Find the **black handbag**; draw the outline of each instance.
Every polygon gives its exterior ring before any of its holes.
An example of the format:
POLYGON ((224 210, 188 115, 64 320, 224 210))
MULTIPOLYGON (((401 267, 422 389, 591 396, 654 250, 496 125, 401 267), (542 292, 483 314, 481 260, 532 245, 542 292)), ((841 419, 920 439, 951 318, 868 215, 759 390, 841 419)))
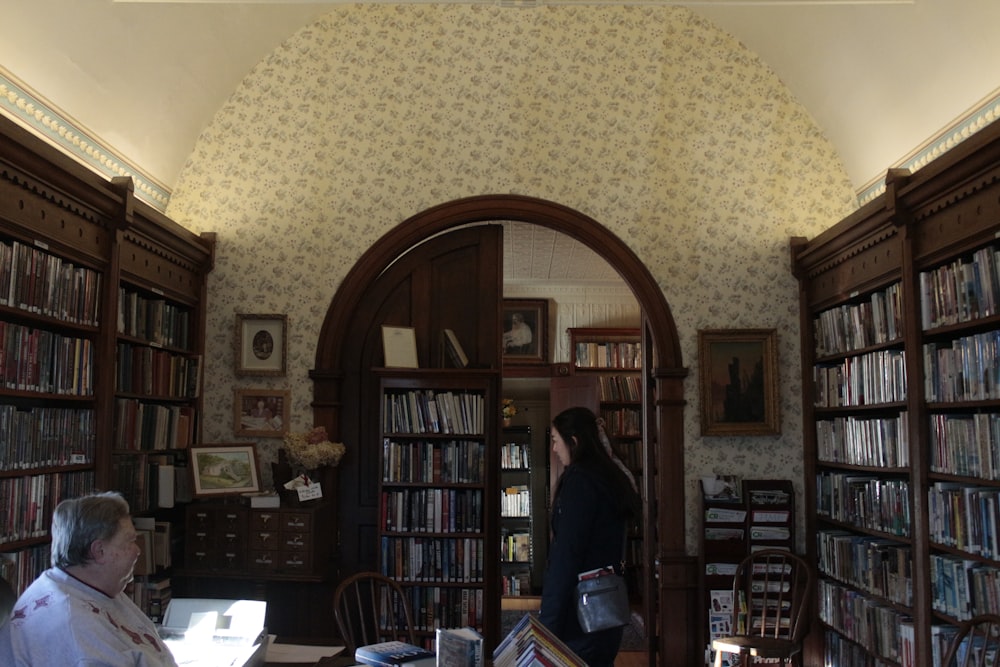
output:
POLYGON ((582 573, 576 587, 577 597, 576 609, 578 621, 584 632, 589 633, 607 629, 625 626, 630 623, 630 610, 627 586, 624 577, 617 573, 612 565, 596 571, 582 573))

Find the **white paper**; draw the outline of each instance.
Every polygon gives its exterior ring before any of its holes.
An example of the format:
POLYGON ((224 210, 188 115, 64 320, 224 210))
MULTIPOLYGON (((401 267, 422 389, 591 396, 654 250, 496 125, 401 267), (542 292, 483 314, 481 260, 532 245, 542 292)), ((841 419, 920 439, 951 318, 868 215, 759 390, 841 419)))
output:
POLYGON ((345 646, 319 646, 277 643, 275 641, 275 635, 269 635, 266 656, 266 662, 288 663, 301 663, 314 664, 323 658, 335 656, 344 651, 345 646))

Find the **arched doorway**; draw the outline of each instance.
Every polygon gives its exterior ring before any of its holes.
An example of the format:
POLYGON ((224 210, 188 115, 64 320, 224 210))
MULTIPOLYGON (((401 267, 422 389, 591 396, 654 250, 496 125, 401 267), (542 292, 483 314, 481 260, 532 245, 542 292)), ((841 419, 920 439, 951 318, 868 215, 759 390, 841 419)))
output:
POLYGON ((436 235, 463 226, 501 220, 525 222, 551 228, 584 243, 617 269, 638 300, 643 313, 644 346, 647 351, 647 423, 653 445, 647 470, 645 484, 649 492, 651 520, 647 534, 657 536, 649 568, 655 575, 657 625, 650 624, 649 630, 656 630, 660 665, 692 665, 698 650, 692 638, 698 634, 694 625, 696 590, 693 560, 685 555, 684 475, 683 422, 683 381, 688 371, 683 367, 676 327, 661 290, 645 266, 628 246, 595 220, 562 205, 540 199, 516 195, 484 195, 447 202, 417 214, 399 224, 368 249, 346 276, 330 305, 317 343, 316 364, 310 375, 314 381, 314 423, 327 425, 335 435, 340 433, 345 367, 342 342, 351 337, 354 314, 365 301, 366 291, 386 268, 410 249, 436 235))

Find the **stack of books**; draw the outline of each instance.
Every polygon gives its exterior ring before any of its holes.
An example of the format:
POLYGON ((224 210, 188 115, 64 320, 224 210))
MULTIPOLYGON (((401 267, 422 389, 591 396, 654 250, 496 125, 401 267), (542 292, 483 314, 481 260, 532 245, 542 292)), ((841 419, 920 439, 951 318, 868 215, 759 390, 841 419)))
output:
POLYGON ((400 641, 389 641, 358 647, 355 652, 355 660, 359 663, 376 667, 436 667, 436 658, 434 653, 418 646, 400 641))
POLYGON ((525 667, 537 666, 542 667, 586 667, 586 663, 571 650, 534 616, 526 614, 497 647, 493 654, 493 667, 506 667, 510 666, 525 667))

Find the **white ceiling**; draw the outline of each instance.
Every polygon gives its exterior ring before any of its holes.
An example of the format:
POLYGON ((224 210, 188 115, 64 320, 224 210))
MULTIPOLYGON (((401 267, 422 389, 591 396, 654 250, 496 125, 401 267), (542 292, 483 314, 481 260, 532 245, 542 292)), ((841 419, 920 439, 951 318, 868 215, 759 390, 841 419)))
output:
MULTIPOLYGON (((4 0, 1 14, 0 65, 12 79, 20 81, 169 191, 175 183, 202 129, 255 65, 293 32, 330 10, 330 2, 183 0, 4 0)), ((1000 88, 999 0, 703 0, 686 4, 679 0, 659 0, 685 5, 736 37, 770 66, 813 116, 840 153, 849 178, 859 192, 971 109, 994 97, 1000 88)), ((544 243, 525 252, 566 257, 546 230, 523 230, 544 243)), ((548 271, 565 275, 566 270, 554 265, 548 271)))

